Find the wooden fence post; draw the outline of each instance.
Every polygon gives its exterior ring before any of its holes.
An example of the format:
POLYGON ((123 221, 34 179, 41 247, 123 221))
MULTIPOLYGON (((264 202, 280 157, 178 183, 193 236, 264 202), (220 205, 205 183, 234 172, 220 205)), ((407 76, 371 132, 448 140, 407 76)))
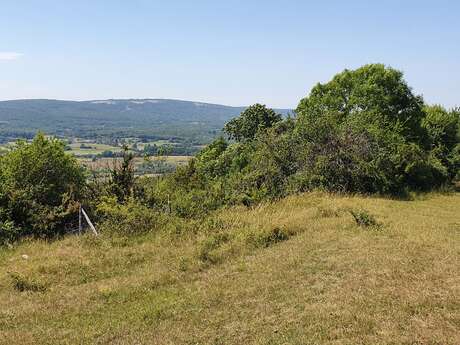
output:
POLYGON ((81 208, 82 213, 91 229, 96 236, 98 236, 98 231, 97 233, 96 229, 89 218, 87 214, 83 208, 81 208))

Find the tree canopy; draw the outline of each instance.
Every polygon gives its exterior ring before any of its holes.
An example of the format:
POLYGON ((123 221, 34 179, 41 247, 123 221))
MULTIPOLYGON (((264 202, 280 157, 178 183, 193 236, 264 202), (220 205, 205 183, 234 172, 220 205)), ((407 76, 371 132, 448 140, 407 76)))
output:
POLYGON ((282 116, 273 110, 268 108, 264 105, 258 104, 254 104, 242 112, 239 117, 233 119, 225 125, 224 130, 231 138, 240 141, 244 141, 253 140, 257 134, 261 131, 271 127, 276 123, 282 120, 282 116))
POLYGON ((296 111, 301 122, 321 121, 321 118, 327 116, 338 125, 344 122, 350 121, 363 123, 365 127, 377 126, 388 131, 399 131, 407 140, 418 142, 425 140, 425 135, 421 127, 421 121, 424 116, 423 108, 424 104, 422 97, 414 95, 412 91, 403 78, 402 72, 380 64, 369 64, 354 70, 346 70, 336 75, 330 82, 323 84, 317 84, 311 91, 309 96, 302 99, 299 104, 296 111))

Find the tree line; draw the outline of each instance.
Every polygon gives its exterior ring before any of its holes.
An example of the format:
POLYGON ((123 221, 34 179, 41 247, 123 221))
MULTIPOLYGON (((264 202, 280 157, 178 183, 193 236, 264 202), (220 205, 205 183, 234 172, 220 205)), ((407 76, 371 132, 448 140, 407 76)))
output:
POLYGON ((110 180, 88 182, 83 171, 74 159, 66 154, 61 143, 52 139, 48 140, 39 134, 31 144, 23 143, 0 159, 0 223, 3 238, 9 240, 31 234, 46 236, 64 232, 78 203, 88 204, 100 226, 108 231, 133 232, 149 231, 188 218, 200 218, 220 207, 239 204, 250 206, 263 200, 279 198, 290 194, 320 189, 331 192, 403 196, 413 191, 426 191, 450 185, 459 178, 460 158, 460 109, 448 110, 439 105, 427 105, 421 96, 415 95, 404 79, 402 72, 381 64, 370 64, 354 70, 345 70, 326 83, 318 83, 305 98, 301 99, 292 117, 285 118, 260 103, 251 106, 224 126, 225 135, 216 139, 187 164, 164 176, 133 179, 132 156, 125 152, 122 163, 115 167, 110 180))

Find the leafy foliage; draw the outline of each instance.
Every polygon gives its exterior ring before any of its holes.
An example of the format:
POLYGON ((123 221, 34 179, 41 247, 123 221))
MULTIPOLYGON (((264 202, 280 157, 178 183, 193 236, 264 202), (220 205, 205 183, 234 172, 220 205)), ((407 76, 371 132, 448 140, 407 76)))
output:
POLYGON ((308 97, 302 99, 297 109, 298 117, 296 129, 305 150, 304 171, 300 176, 306 188, 321 187, 329 190, 351 192, 399 194, 408 189, 428 189, 439 185, 448 181, 448 177, 442 173, 442 167, 434 160, 429 151, 429 136, 422 122, 425 117, 424 104, 421 97, 413 95, 410 88, 402 78, 402 72, 378 64, 364 66, 354 71, 346 70, 336 76, 328 83, 315 86, 308 97))
POLYGON ((440 167, 439 169, 443 174, 447 175, 446 178, 454 178, 460 168, 460 110, 455 110, 449 111, 438 105, 425 107, 426 115, 422 123, 428 134, 430 141, 430 149, 431 159, 437 163, 440 167))
POLYGON ((263 130, 271 127, 277 122, 281 121, 282 119, 281 115, 276 114, 274 110, 268 109, 265 105, 255 104, 242 112, 240 116, 230 121, 225 125, 224 130, 232 138, 238 141, 246 141, 254 139, 259 132, 263 130))
POLYGON ((124 202, 127 198, 131 196, 134 184, 134 166, 133 162, 134 156, 131 152, 130 153, 125 145, 123 148, 123 161, 119 164, 115 164, 111 172, 111 178, 110 185, 112 193, 116 196, 119 202, 124 202))
POLYGON ((99 227, 102 232, 127 236, 130 235, 137 235, 157 230, 159 225, 165 225, 165 216, 135 201, 132 198, 125 200, 124 204, 120 204, 115 197, 102 197, 97 207, 97 212, 100 217, 99 227))
MULTIPOLYGON (((219 208, 239 204, 249 207, 263 200, 280 198, 290 194, 318 189, 342 193, 401 195, 414 190, 427 190, 451 183, 459 175, 460 161, 459 126, 459 110, 448 111, 440 106, 427 106, 421 97, 413 94, 401 72, 379 63, 341 72, 327 83, 315 85, 308 96, 300 100, 295 117, 284 119, 272 109, 260 104, 255 104, 242 111, 241 115, 227 123, 224 129, 229 138, 219 137, 198 153, 187 165, 178 167, 173 173, 136 179, 134 175, 132 154, 124 149, 122 162, 114 167, 107 182, 95 180, 88 185, 74 159, 64 153, 63 144, 55 140, 48 140, 39 134, 32 144, 19 143, 17 149, 5 155, 0 161, 0 224, 3 241, 8 241, 24 234, 50 235, 62 232, 79 199, 97 210, 94 215, 105 232, 114 232, 126 235, 148 232, 186 218, 202 219, 210 212, 219 208), (89 192, 83 196, 78 193, 86 186, 89 192)), ((256 240, 267 245, 289 238, 289 233, 277 228, 256 240)), ((203 246, 202 259, 212 260, 212 255, 225 240, 218 237, 203 246)), ((356 211, 353 215, 359 224, 373 224, 373 217, 356 211)), ((157 154, 161 156, 161 148, 151 147, 157 154)))
POLYGON ((64 232, 70 222, 70 218, 75 215, 78 209, 78 200, 83 195, 85 186, 85 176, 82 169, 74 158, 64 152, 64 144, 58 140, 45 138, 42 134, 38 134, 30 145, 23 141, 18 142, 16 149, 0 158, 0 216, 1 232, 0 237, 4 240, 10 240, 19 236, 30 234, 41 236, 49 236, 64 232))
POLYGON ((195 157, 188 166, 179 169, 172 175, 162 178, 154 184, 144 180, 144 192, 151 207, 164 206, 167 198, 170 211, 180 216, 193 217, 225 205, 242 204, 248 206, 267 198, 277 198, 293 193, 317 189, 348 193, 376 193, 396 195, 404 194, 411 190, 427 190, 450 182, 458 172, 458 112, 450 112, 438 107, 426 107, 421 97, 414 95, 404 80, 401 72, 380 64, 364 66, 354 71, 346 70, 336 76, 328 83, 315 86, 308 97, 301 100, 297 109, 297 117, 283 120, 273 111, 259 104, 250 107, 226 125, 225 130, 236 142, 226 142, 224 138, 218 138, 195 157))
POLYGON ((370 129, 384 129, 388 131, 400 133, 403 137, 410 141, 421 142, 425 139, 425 134, 421 126, 421 121, 424 116, 423 107, 423 99, 419 96, 415 96, 404 80, 402 72, 396 70, 380 64, 370 64, 353 71, 346 70, 338 74, 329 82, 325 84, 317 84, 312 90, 309 96, 301 100, 297 108, 300 123, 305 127, 307 122, 322 122, 326 120, 329 125, 339 126, 345 122, 370 129))

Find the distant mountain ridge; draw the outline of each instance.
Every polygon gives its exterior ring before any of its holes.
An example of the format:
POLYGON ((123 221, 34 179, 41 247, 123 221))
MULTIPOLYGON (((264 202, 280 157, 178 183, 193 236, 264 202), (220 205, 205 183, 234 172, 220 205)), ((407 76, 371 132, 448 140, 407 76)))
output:
MULTIPOLYGON (((0 137, 6 137, 29 136, 39 130, 55 135, 88 137, 101 136, 137 136, 141 135, 163 137, 174 137, 199 138, 206 141, 222 128, 224 124, 232 118, 239 115, 246 107, 236 107, 200 102, 166 99, 117 99, 78 101, 67 101, 47 99, 25 99, 23 100, 0 101, 0 137)), ((285 115, 290 109, 277 109, 277 111, 285 115)))

